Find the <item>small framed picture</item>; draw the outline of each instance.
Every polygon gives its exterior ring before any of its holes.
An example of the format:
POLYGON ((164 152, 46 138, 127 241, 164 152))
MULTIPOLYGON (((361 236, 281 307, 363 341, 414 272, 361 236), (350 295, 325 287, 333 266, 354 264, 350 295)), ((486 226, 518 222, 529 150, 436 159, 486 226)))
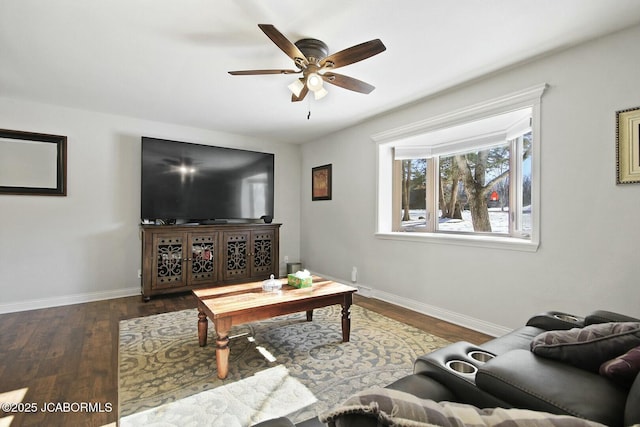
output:
POLYGON ((325 200, 331 200, 332 196, 332 165, 330 164, 325 165, 312 168, 312 201, 325 200))
POLYGON ((616 184, 640 183, 640 107, 624 110, 616 111, 616 184))

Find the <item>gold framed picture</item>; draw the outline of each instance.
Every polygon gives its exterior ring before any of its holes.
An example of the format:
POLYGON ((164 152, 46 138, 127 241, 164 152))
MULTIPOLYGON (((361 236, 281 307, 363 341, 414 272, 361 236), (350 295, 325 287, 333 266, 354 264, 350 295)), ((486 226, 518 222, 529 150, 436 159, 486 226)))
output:
POLYGON ((616 111, 616 184, 640 183, 640 107, 616 111))
POLYGON ((332 196, 332 165, 330 164, 325 165, 312 168, 312 201, 323 200, 331 200, 332 196))

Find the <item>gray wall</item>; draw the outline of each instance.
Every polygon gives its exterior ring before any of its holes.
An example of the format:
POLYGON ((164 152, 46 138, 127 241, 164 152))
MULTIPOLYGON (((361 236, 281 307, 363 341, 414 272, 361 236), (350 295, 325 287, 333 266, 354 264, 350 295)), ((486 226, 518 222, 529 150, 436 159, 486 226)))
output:
POLYGON ((130 295, 140 294, 139 272, 141 261, 141 246, 138 229, 140 210, 140 139, 142 135, 188 142, 234 147, 275 153, 275 222, 282 222, 280 254, 299 259, 300 147, 204 130, 116 116, 0 98, 0 128, 68 136, 68 197, 49 197, 0 195, 0 312, 6 312, 130 295))
POLYGON ((348 282, 353 265, 358 267, 360 285, 372 288, 375 296, 491 333, 519 326, 532 314, 552 308, 582 314, 594 309, 605 308, 640 316, 638 282, 640 267, 637 257, 639 240, 640 184, 615 186, 615 111, 640 106, 640 57, 635 54, 640 37, 640 27, 636 27, 495 74, 305 145, 303 149, 302 218, 301 252, 303 260, 310 269, 348 282), (435 244, 382 240, 375 237, 376 175, 376 145, 371 139, 372 135, 525 89, 541 83, 550 85, 542 98, 541 133, 541 245, 536 253, 435 244), (311 202, 310 170, 313 166, 333 163, 333 200, 311 202))

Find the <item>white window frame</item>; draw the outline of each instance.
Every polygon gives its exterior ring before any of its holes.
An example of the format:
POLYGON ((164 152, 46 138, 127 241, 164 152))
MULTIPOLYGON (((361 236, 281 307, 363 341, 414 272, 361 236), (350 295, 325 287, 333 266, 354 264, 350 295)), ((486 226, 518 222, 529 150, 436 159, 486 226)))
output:
MULTIPOLYGON (((376 238, 418 242, 506 249, 534 252, 538 249, 540 241, 540 161, 541 138, 540 127, 541 98, 548 85, 540 84, 526 89, 468 107, 372 135, 372 139, 377 145, 377 178, 376 229, 375 234, 376 238), (531 172, 532 176, 532 230, 529 240, 511 236, 441 233, 436 232, 418 233, 408 233, 393 229, 397 215, 394 211, 393 197, 400 197, 393 191, 394 157, 395 146, 410 145, 411 141, 428 133, 472 122, 524 108, 531 108, 532 154, 531 172)), ((427 210, 430 203, 432 197, 427 197, 427 210)), ((431 168, 432 172, 437 174, 437 169, 431 168)), ((428 221, 437 221, 435 217, 428 221)))

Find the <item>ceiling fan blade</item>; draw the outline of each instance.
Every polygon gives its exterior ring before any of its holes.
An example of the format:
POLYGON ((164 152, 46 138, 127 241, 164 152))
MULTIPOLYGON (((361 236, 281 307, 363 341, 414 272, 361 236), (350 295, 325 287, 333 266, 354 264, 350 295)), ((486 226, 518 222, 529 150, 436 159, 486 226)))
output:
POLYGON ((301 101, 305 98, 309 91, 308 87, 305 84, 303 88, 301 91, 299 96, 297 96, 294 94, 292 94, 292 97, 291 101, 293 102, 297 102, 301 101))
POLYGON ((329 83, 343 88, 361 93, 368 94, 375 89, 375 87, 367 83, 351 77, 334 73, 327 72, 322 75, 323 80, 329 83))
POLYGON ((231 71, 227 72, 232 75, 252 75, 273 74, 291 74, 300 73, 302 70, 296 70, 274 69, 268 70, 251 70, 231 71))
POLYGON ((320 62, 320 67, 327 67, 336 68, 345 66, 368 58, 378 54, 386 50, 385 46, 380 39, 375 39, 351 47, 328 56, 320 62))
POLYGON ((290 41, 272 25, 268 24, 258 24, 259 28, 286 54, 297 64, 300 64, 305 66, 309 63, 307 59, 297 46, 290 41))

